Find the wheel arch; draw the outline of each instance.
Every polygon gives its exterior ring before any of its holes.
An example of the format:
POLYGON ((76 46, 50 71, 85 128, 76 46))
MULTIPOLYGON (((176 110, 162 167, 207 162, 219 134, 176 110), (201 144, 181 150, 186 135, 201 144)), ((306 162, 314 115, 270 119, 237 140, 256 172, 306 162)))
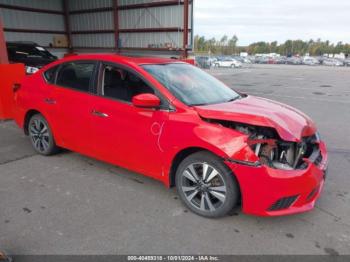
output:
POLYGON ((203 151, 211 154, 220 158, 227 167, 227 168, 231 170, 232 175, 232 177, 236 183, 238 188, 238 204, 242 209, 243 205, 243 197, 241 185, 239 180, 237 176, 225 162, 223 158, 217 154, 212 151, 202 147, 189 147, 184 149, 183 149, 176 154, 172 161, 170 170, 169 175, 169 180, 168 184, 170 188, 175 186, 176 184, 175 179, 176 175, 176 171, 182 161, 187 157, 192 154, 203 151))
POLYGON ((32 116, 34 116, 36 114, 41 114, 41 115, 43 114, 39 111, 35 109, 31 109, 27 111, 25 115, 23 124, 23 128, 25 135, 29 135, 28 126, 29 128, 29 122, 32 116))
POLYGON ((23 128, 25 135, 29 135, 28 126, 29 128, 29 122, 32 116, 36 114, 39 114, 43 116, 51 129, 51 131, 57 145, 61 141, 54 129, 50 118, 40 110, 36 109, 29 109, 25 114, 24 118, 23 127, 23 128))
POLYGON ((207 149, 199 147, 190 147, 183 149, 176 154, 173 159, 171 163, 171 165, 169 173, 169 187, 171 187, 175 186, 175 179, 176 171, 181 162, 187 157, 192 154, 201 151, 206 151, 210 152, 207 149))
MULTIPOLYGON (((175 179, 176 171, 178 167, 183 160, 190 155, 198 152, 203 151, 207 152, 219 158, 224 162, 224 160, 222 156, 220 156, 214 152, 206 148, 200 147, 188 147, 179 151, 173 158, 169 172, 169 187, 171 187, 175 186, 175 179)), ((239 186, 239 182, 235 174, 232 172, 233 175, 239 186)))

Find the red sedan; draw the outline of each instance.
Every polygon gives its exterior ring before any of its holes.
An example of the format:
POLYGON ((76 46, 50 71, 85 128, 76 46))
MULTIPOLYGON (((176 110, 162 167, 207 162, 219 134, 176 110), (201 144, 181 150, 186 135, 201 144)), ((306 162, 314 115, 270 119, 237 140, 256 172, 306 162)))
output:
POLYGON ((197 214, 208 217, 225 216, 240 202, 244 213, 266 216, 283 215, 307 211, 313 208, 323 186, 327 167, 327 152, 312 120, 301 112, 289 106, 266 99, 237 93, 218 80, 194 66, 174 60, 150 58, 134 58, 100 54, 75 56, 52 63, 31 76, 26 77, 21 86, 16 87, 15 99, 17 107, 16 122, 30 138, 35 150, 42 155, 51 155, 64 148, 132 170, 161 181, 167 186, 176 186, 180 197, 186 206, 197 214))

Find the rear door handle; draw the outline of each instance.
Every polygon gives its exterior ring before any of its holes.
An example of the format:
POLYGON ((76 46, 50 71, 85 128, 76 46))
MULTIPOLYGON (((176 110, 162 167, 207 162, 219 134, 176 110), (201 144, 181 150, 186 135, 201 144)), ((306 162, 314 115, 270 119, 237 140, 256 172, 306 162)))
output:
POLYGON ((98 110, 93 110, 91 113, 92 115, 100 117, 105 118, 109 117, 109 115, 105 113, 97 111, 98 110))
POLYGON ((46 104, 56 104, 56 100, 49 98, 45 98, 44 101, 46 104))

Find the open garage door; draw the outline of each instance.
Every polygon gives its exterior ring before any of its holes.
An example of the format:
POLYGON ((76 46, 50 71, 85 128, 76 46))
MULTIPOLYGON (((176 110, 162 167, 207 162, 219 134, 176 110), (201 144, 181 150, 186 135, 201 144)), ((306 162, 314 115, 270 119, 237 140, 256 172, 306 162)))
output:
POLYGON ((170 57, 187 57, 188 51, 192 50, 193 28, 193 0, 187 0, 56 0, 44 1, 36 0, 0 0, 0 15, 3 21, 6 41, 32 41, 47 48, 53 53, 59 57, 66 53, 73 52, 77 53, 88 52, 116 52, 131 55, 158 55, 170 57))

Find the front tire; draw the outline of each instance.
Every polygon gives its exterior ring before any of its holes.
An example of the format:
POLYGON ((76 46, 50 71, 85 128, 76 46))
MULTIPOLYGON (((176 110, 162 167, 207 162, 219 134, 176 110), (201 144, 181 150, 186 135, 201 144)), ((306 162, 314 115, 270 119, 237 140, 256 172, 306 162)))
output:
POLYGON ((238 184, 231 170, 224 164, 222 159, 208 152, 202 151, 193 154, 184 159, 179 166, 176 173, 176 188, 181 199, 187 207, 195 213, 202 216, 210 218, 215 218, 224 216, 231 212, 238 202, 239 196, 239 189, 238 184))
POLYGON ((48 123, 44 117, 40 114, 35 114, 30 118, 28 126, 28 131, 31 142, 33 147, 37 153, 47 156, 52 155, 58 152, 59 150, 57 146, 56 145, 53 135, 48 123))

